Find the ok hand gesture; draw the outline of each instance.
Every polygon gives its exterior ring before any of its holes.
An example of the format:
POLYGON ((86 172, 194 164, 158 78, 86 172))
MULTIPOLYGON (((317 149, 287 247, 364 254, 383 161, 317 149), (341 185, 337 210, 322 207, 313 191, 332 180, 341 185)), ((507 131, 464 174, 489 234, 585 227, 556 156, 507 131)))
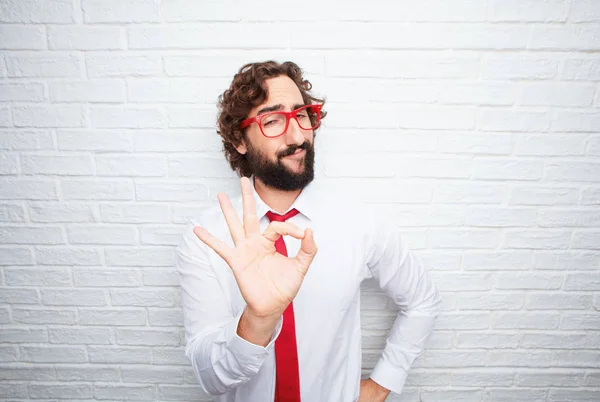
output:
POLYGON ((294 299, 317 252, 317 248, 311 229, 303 230, 289 222, 271 222, 261 235, 251 183, 248 178, 242 177, 241 182, 243 205, 243 225, 226 194, 220 193, 218 199, 234 243, 234 249, 215 237, 202 227, 196 226, 193 231, 199 239, 211 248, 226 261, 232 270, 243 297, 251 313, 257 317, 271 317, 281 315, 288 305, 294 299), (278 253, 275 248, 275 243, 281 235, 289 235, 301 240, 301 248, 296 257, 286 257, 278 253))

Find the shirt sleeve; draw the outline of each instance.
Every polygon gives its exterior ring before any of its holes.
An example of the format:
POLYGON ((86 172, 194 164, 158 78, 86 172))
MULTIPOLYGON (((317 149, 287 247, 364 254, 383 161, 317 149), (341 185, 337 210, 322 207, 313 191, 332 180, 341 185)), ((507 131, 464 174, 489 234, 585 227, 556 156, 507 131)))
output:
POLYGON ((394 302, 399 308, 399 312, 390 331, 382 354, 370 376, 375 382, 388 389, 399 394, 403 388, 410 368, 423 349, 425 343, 433 331, 434 322, 438 314, 441 301, 439 293, 430 276, 418 258, 408 249, 399 232, 394 225, 370 207, 367 211, 367 243, 367 265, 373 277, 377 279, 380 287, 394 302))
POLYGON ((186 226, 177 250, 177 269, 180 275, 180 282, 185 331, 186 346, 185 353, 190 360, 197 379, 204 391, 212 395, 223 394, 239 386, 253 378, 258 372, 266 357, 273 352, 274 342, 281 329, 282 320, 281 318, 268 345, 264 347, 250 343, 237 335, 237 329, 242 313, 234 315, 229 300, 210 263, 209 254, 212 250, 197 238, 193 231, 194 224, 191 220, 186 226))

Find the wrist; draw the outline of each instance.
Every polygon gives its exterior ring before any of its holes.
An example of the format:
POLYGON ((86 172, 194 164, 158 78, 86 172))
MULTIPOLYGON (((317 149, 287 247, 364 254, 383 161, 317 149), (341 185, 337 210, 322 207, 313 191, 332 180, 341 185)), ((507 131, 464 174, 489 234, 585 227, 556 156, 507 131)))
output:
POLYGON ((281 315, 260 316, 256 316, 246 307, 240 319, 237 330, 237 335, 251 343, 265 347, 267 346, 271 339, 281 315))
POLYGON ((368 378, 371 384, 371 388, 375 394, 375 395, 379 400, 384 401, 386 397, 390 394, 391 391, 377 383, 372 378, 368 378))

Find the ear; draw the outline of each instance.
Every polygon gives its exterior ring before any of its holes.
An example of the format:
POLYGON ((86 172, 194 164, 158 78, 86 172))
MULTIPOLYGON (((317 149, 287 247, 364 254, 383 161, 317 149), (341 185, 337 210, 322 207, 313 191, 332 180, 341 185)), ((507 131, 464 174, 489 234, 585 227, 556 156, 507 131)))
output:
POLYGON ((238 151, 237 152, 243 155, 247 153, 247 149, 243 139, 242 140, 239 145, 238 145, 234 148, 238 151))

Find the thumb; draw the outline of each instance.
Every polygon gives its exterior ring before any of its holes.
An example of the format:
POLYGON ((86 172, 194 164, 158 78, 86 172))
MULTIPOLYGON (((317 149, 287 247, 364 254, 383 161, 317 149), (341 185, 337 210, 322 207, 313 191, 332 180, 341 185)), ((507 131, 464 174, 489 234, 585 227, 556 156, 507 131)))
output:
POLYGON ((304 273, 306 273, 316 254, 318 250, 318 248, 314 240, 314 235, 312 229, 307 228, 301 242, 301 247, 296 257, 297 260, 299 261, 304 273))

